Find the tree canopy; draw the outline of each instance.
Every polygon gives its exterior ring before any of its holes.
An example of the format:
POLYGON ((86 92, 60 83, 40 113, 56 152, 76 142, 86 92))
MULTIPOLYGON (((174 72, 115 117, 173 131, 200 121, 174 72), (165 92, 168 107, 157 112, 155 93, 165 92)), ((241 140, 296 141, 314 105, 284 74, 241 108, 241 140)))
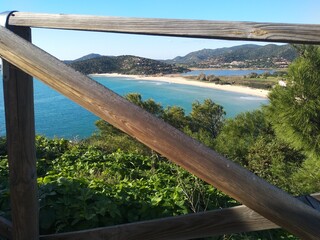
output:
POLYGON ((276 86, 269 95, 270 103, 266 108, 269 119, 278 137, 289 143, 294 147, 312 155, 320 156, 320 71, 320 47, 314 46, 304 46, 298 48, 301 56, 293 63, 289 67, 287 83, 286 87, 276 86))
POLYGON ((271 126, 266 119, 265 114, 260 110, 255 110, 257 111, 242 113, 232 119, 228 119, 223 126, 220 133, 215 141, 215 150, 225 155, 226 157, 244 165, 247 165, 246 157, 248 153, 250 146, 254 144, 257 139, 260 135, 264 135, 272 132, 271 126))

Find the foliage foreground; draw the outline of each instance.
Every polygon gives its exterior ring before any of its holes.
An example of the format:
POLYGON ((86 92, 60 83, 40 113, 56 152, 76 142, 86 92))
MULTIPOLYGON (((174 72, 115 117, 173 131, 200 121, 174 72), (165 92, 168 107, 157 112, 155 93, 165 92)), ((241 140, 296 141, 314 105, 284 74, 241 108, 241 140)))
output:
MULTIPOLYGON (((40 213, 40 234, 46 234, 78 230, 133 222, 234 206, 238 203, 211 186, 173 164, 169 161, 100 119, 96 124, 99 131, 90 138, 75 142, 63 139, 50 139, 37 135, 36 142, 40 213)), ((270 104, 257 111, 241 114, 233 119, 224 119, 225 112, 222 107, 207 99, 202 103, 194 102, 190 115, 186 115, 183 109, 176 106, 164 108, 151 99, 144 101, 140 94, 129 94, 127 99, 150 112, 230 159, 247 168, 273 184, 295 195, 307 194, 320 191, 319 110, 320 53, 319 48, 301 48, 302 55, 289 69, 287 88, 276 87, 270 94, 270 104)), ((10 211, 8 179, 8 164, 5 138, 0 138, 0 216, 10 219, 10 211)), ((266 231, 220 236, 209 239, 298 239, 283 230, 266 231)))
MULTIPOLYGON (((121 150, 110 153, 100 147, 91 146, 84 143, 73 143, 63 139, 49 139, 38 136, 36 140, 38 163, 38 175, 40 210, 40 228, 42 234, 69 231, 133 222, 206 210, 235 205, 234 201, 209 185, 205 184, 201 181, 168 161, 156 155, 143 155, 136 153, 127 153, 121 150)), ((0 207, 2 216, 10 218, 9 191, 7 181, 8 173, 6 156, 3 155, 0 162, 1 190, 0 207)))
MULTIPOLYGON (((40 228, 41 234, 47 234, 85 229, 133 222, 215 209, 229 207, 237 205, 235 201, 211 186, 164 159, 156 154, 143 155, 138 153, 130 153, 120 150, 110 153, 101 147, 89 145, 83 142, 75 143, 62 139, 48 139, 39 135, 36 139, 38 161, 37 165, 38 173, 40 216, 40 228)), ((9 198, 10 194, 7 181, 8 176, 7 159, 3 154, 0 161, 0 189, 1 193, 0 202, 0 215, 10 219, 10 207, 9 198)), ((271 236, 286 236, 286 232, 278 231, 266 231, 257 233, 230 235, 229 239, 262 239, 267 239, 271 236)), ((2 149, 5 154, 5 144, 2 149)), ((221 239, 219 236, 211 239, 221 239)))

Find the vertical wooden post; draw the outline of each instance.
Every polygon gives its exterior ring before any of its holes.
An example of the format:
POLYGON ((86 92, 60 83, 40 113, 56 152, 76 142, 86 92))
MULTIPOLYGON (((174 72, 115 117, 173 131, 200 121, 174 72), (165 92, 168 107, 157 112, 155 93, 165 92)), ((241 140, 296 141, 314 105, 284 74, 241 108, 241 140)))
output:
MULTIPOLYGON (((33 97, 33 81, 32 77, 8 62, 3 61, 3 72, 6 126, 8 150, 9 168, 10 196, 12 213, 13 235, 13 240, 32 240, 39 239, 39 212, 38 201, 37 180, 36 167, 35 144, 34 104, 33 97)), ((8 27, 11 31, 29 41, 31 41, 31 29, 27 27, 8 27)))

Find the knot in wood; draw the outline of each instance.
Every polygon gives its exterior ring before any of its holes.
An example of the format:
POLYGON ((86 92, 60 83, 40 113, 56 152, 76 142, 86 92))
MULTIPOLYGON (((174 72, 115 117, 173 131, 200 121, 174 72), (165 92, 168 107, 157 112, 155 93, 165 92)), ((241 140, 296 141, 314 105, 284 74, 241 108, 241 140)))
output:
POLYGON ((257 36, 263 36, 268 34, 268 32, 264 30, 260 29, 253 29, 250 33, 250 35, 257 36))

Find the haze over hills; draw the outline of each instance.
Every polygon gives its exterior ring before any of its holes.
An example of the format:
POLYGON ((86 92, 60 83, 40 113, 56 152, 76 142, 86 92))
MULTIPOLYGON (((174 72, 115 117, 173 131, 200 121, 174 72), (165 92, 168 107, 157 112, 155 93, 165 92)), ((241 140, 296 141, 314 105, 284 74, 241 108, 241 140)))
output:
POLYGON ((93 53, 87 55, 72 61, 64 61, 72 67, 85 74, 102 73, 114 73, 127 74, 144 75, 167 74, 171 74, 187 72, 191 67, 204 68, 286 68, 298 55, 296 50, 290 45, 281 45, 269 44, 264 46, 251 44, 247 44, 228 48, 210 49, 205 49, 189 53, 185 56, 180 56, 170 60, 154 60, 146 58, 128 55, 120 56, 103 56, 99 54, 93 53))
POLYGON ((290 45, 281 45, 269 44, 264 46, 251 44, 247 44, 245 45, 236 46, 228 48, 210 49, 205 49, 189 53, 183 57, 179 56, 171 60, 165 60, 166 63, 177 64, 189 67, 210 68, 228 68, 232 67, 243 68, 284 68, 297 57, 297 51, 290 45))

